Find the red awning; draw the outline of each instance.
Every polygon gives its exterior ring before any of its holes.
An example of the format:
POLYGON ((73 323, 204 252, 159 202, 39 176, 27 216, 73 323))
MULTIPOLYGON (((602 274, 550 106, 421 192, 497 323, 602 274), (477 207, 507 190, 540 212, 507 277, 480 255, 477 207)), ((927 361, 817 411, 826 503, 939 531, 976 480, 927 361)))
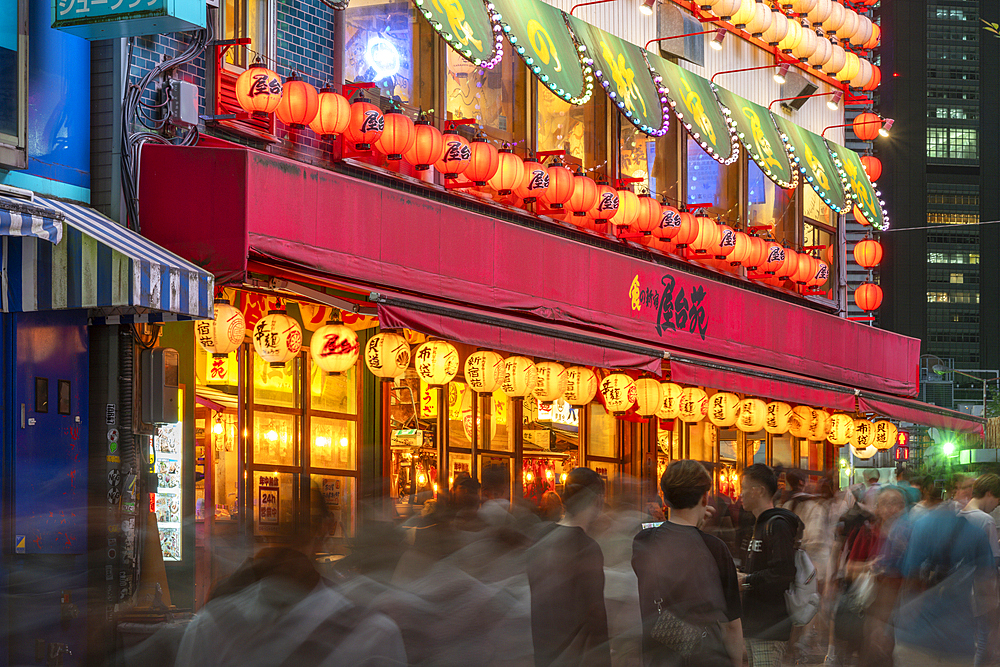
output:
POLYGON ((849 411, 854 411, 856 391, 852 388, 820 381, 802 376, 771 369, 725 361, 721 361, 684 352, 671 352, 669 356, 670 362, 671 379, 677 383, 698 385, 798 404, 849 411))
POLYGON ((859 406, 862 411, 875 413, 892 419, 919 424, 955 432, 983 436, 985 420, 971 415, 914 400, 870 392, 861 392, 859 396, 859 406))
POLYGON ((469 344, 520 354, 610 369, 631 369, 648 371, 657 375, 662 373, 663 352, 658 349, 595 333, 583 332, 579 329, 521 317, 408 296, 372 293, 370 300, 377 303, 379 324, 383 328, 405 328, 469 344))

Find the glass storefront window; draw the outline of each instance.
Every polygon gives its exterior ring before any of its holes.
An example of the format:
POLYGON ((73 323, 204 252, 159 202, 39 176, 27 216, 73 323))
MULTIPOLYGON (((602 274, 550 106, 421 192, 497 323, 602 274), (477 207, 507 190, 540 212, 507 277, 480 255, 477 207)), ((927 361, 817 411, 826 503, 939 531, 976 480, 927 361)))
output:
POLYGON ((273 368, 259 357, 255 356, 253 366, 254 388, 254 402, 258 404, 292 408, 299 408, 299 369, 300 359, 297 357, 285 363, 283 367, 273 368))
POLYGON ((688 432, 689 436, 689 458, 699 461, 710 463, 715 461, 715 444, 717 429, 712 423, 704 420, 699 422, 689 424, 688 432))
POLYGON ((686 202, 690 204, 710 204, 707 208, 711 216, 723 216, 725 222, 731 222, 740 219, 740 165, 738 161, 730 165, 722 165, 706 153, 694 139, 688 136, 687 143, 686 202))
POLYGON ((565 163, 572 167, 581 166, 585 168, 606 167, 608 149, 607 142, 607 124, 615 115, 608 110, 605 96, 596 92, 587 104, 580 106, 569 104, 534 82, 536 87, 535 144, 536 151, 565 150, 565 163))
POLYGON ((296 464, 296 449, 297 417, 290 415, 259 411, 254 412, 253 427, 254 465, 282 465, 291 466, 296 464))
POLYGON ((323 501, 332 515, 333 525, 329 534, 329 538, 349 538, 354 536, 355 528, 354 524, 356 496, 354 478, 349 477, 313 474, 311 478, 311 484, 318 488, 323 501))
POLYGON ((772 437, 772 459, 771 466, 795 467, 795 462, 793 457, 792 438, 788 435, 784 435, 778 436, 776 435, 772 437))
POLYGON ((766 455, 766 440, 767 434, 763 431, 759 431, 754 433, 746 433, 746 457, 748 461, 754 464, 759 463, 767 464, 766 455))
POLYGON ((738 431, 734 429, 727 429, 723 428, 718 430, 719 448, 719 459, 722 461, 737 461, 738 431))
POLYGON ((310 465, 314 468, 326 468, 346 470, 354 470, 356 453, 356 423, 351 421, 313 416, 310 420, 310 465))
POLYGON ((253 476, 252 500, 254 509, 254 531, 256 535, 271 535, 290 534, 294 529, 294 481, 295 475, 291 473, 267 472, 255 472, 253 476))
MULTIPOLYGON (((828 250, 832 247, 836 254, 836 238, 835 234, 824 228, 805 222, 803 226, 804 231, 803 246, 827 246, 823 250, 813 251, 813 256, 817 257, 828 263, 830 277, 824 285, 816 287, 817 289, 830 290, 837 284, 837 262, 830 263, 828 250)), ((837 259, 834 253, 832 258, 837 259)))
POLYGON ((355 0, 344 12, 346 27, 346 41, 344 59, 344 75, 346 80, 378 83, 380 93, 385 97, 397 99, 404 104, 412 104, 414 96, 415 60, 419 54, 415 53, 414 44, 415 33, 426 21, 413 15, 411 3, 404 1, 387 2, 383 0, 355 0))
POLYGON ((592 456, 612 458, 616 457, 615 429, 616 423, 614 416, 608 413, 599 402, 590 403, 589 435, 587 445, 587 457, 592 456))
POLYGON ((804 217, 831 227, 836 227, 837 221, 837 215, 819 196, 810 185, 801 186, 803 193, 803 213, 804 217))
POLYGON ((472 405, 477 396, 475 392, 471 391, 464 382, 452 381, 448 386, 449 443, 449 447, 470 448, 473 436, 472 405))
POLYGON ((825 442, 799 440, 800 456, 800 462, 799 467, 805 470, 823 470, 825 442))
POLYGON ((357 415, 357 400, 356 365, 345 372, 337 374, 328 374, 314 364, 311 367, 310 391, 311 405, 312 409, 351 415, 357 415))
POLYGON ((508 428, 512 405, 511 401, 500 389, 492 394, 492 400, 488 402, 491 436, 487 448, 494 451, 513 452, 513 446, 508 428))
POLYGON ((658 427, 658 447, 668 462, 682 458, 680 447, 680 426, 681 422, 678 420, 661 420, 661 424, 670 425, 671 428, 658 427))
POLYGON ((237 520, 240 507, 237 496, 237 486, 240 475, 238 456, 239 441, 237 436, 236 419, 235 414, 225 414, 221 417, 222 433, 217 435, 213 430, 211 437, 214 456, 213 463, 214 469, 215 521, 228 521, 237 520))
POLYGON ((784 190, 769 179, 753 161, 747 161, 748 179, 747 193, 748 197, 748 225, 753 226, 773 225, 774 238, 780 242, 796 243, 796 212, 794 190, 784 190))
POLYGON ((677 123, 672 123, 667 135, 660 137, 652 137, 642 133, 630 123, 622 122, 619 147, 620 163, 620 173, 627 178, 642 178, 642 181, 634 184, 634 191, 640 195, 647 191, 653 196, 663 195, 675 204, 678 198, 677 185, 677 123))
POLYGON ((516 141, 515 128, 515 99, 522 98, 517 89, 515 71, 517 58, 507 48, 500 63, 490 69, 478 67, 448 47, 447 52, 447 105, 448 117, 452 119, 472 118, 481 126, 490 138, 510 142, 516 141))

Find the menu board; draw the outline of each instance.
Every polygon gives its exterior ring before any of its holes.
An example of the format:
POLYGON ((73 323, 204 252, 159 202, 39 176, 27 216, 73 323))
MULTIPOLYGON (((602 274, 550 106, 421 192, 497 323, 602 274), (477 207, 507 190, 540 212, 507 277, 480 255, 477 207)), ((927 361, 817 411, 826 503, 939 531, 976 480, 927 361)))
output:
POLYGON ((183 433, 182 422, 158 426, 153 441, 154 469, 158 478, 158 489, 154 497, 153 510, 156 517, 162 553, 164 561, 181 561, 181 522, 183 433))

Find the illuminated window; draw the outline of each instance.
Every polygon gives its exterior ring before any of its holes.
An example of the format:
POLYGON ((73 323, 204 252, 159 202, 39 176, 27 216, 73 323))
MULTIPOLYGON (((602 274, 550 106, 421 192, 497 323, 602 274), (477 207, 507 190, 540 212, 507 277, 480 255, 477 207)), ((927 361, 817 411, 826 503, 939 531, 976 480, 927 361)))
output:
POLYGON ((447 109, 449 118, 471 118, 476 120, 490 138, 510 142, 515 141, 515 127, 521 123, 515 116, 520 109, 515 110, 515 99, 523 99, 523 93, 516 84, 515 69, 521 67, 519 59, 507 49, 500 63, 491 69, 481 68, 460 56, 453 49, 447 48, 447 109))
MULTIPOLYGON (((274 33, 274 21, 268 10, 268 0, 224 0, 220 5, 221 21, 224 39, 235 39, 248 37, 252 40, 249 48, 239 47, 230 48, 226 55, 226 62, 241 68, 248 67, 253 61, 255 55, 250 53, 250 49, 262 55, 265 61, 273 60, 271 37, 274 33)), ((272 61, 267 64, 272 69, 276 68, 272 61)))
POLYGON ((609 113, 606 95, 594 94, 586 105, 578 106, 571 105, 535 82, 536 90, 535 126, 536 130, 536 150, 541 151, 562 150, 566 152, 566 163, 573 165, 580 165, 589 169, 597 167, 602 174, 606 171, 608 148, 606 138, 607 122, 614 116, 609 113))
MULTIPOLYGON (((728 165, 722 165, 706 153, 700 146, 698 141, 688 136, 686 146, 687 150, 686 203, 691 204, 702 203, 709 204, 708 209, 713 216, 723 216, 723 221, 731 224, 740 217, 739 205, 740 199, 740 171, 738 162, 728 165)), ((760 225, 771 224, 776 226, 775 233, 777 237, 782 222, 780 201, 786 195, 767 178, 759 197, 766 209, 769 200, 771 204, 769 210, 771 215, 762 220, 754 222, 751 215, 751 223, 760 225)), ((762 209, 759 215, 764 216, 766 211, 762 209)))
POLYGON ((976 128, 955 128, 927 127, 927 157, 932 158, 957 159, 976 159, 978 155, 978 132, 976 128))
POLYGON ((964 283, 964 273, 950 273, 950 283, 964 283))
POLYGON ((344 59, 344 74, 347 81, 374 82, 378 84, 382 96, 398 99, 403 104, 419 106, 422 100, 414 100, 415 69, 414 64, 414 41, 416 34, 426 30, 427 22, 414 16, 410 2, 353 2, 344 12, 346 27, 346 41, 344 59))

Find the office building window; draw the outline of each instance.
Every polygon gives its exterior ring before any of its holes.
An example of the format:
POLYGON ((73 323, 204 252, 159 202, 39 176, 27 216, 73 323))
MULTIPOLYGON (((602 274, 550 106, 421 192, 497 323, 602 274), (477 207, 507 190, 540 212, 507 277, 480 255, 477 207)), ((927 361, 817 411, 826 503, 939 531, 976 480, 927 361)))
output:
POLYGON ((979 223, 979 217, 977 214, 955 213, 928 213, 928 225, 939 225, 943 224, 952 225, 973 225, 979 223))
POLYGON ((955 159, 965 159, 969 160, 976 159, 978 155, 978 132, 976 128, 953 128, 927 127, 927 157, 932 158, 955 159))
POLYGON ((979 293, 970 291, 954 291, 950 292, 942 291, 927 291, 927 303, 960 303, 964 304, 979 303, 979 293))
POLYGON ((954 272, 950 274, 950 283, 964 283, 964 274, 960 272, 956 273, 954 272))

